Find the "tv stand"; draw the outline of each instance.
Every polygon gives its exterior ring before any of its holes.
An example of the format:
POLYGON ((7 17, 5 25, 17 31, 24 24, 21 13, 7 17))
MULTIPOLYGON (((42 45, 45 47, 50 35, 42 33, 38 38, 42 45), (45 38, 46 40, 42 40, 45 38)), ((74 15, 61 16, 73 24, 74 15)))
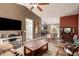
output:
POLYGON ((75 28, 70 27, 61 27, 62 30, 60 30, 60 36, 62 40, 67 41, 73 41, 73 37, 75 33, 75 28), (64 32, 64 29, 66 28, 71 28, 71 32, 69 33, 64 32))
POLYGON ((13 37, 9 37, 5 38, 0 38, 0 44, 3 44, 5 42, 3 41, 9 40, 14 38, 19 39, 19 40, 22 45, 22 36, 17 36, 13 37))
POLYGON ((61 34, 63 40, 66 41, 73 41, 73 38, 74 34, 61 34))

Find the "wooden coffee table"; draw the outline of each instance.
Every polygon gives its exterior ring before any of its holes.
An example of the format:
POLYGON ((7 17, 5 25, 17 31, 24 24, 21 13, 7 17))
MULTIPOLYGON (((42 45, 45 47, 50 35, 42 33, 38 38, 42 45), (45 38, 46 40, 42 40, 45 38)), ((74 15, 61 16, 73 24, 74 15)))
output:
POLYGON ((34 41, 27 42, 24 46, 24 55, 33 55, 33 56, 41 54, 39 55, 41 55, 48 50, 48 42, 44 40, 32 40, 34 41))

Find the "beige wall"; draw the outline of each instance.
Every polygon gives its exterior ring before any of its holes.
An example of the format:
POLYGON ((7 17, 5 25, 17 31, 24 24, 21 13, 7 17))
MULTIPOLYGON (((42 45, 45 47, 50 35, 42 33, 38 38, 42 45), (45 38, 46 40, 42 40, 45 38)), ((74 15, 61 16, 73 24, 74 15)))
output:
POLYGON ((25 7, 14 3, 0 3, 0 17, 4 17, 13 19, 20 20, 25 19, 25 7))
MULTIPOLYGON (((25 19, 23 20, 22 21, 22 30, 26 30, 26 26, 24 25, 26 25, 25 20, 26 18, 36 21, 34 20, 40 20, 41 22, 41 18, 37 15, 28 9, 27 8, 23 11, 25 11, 25 19)), ((41 28, 42 27, 39 27, 39 31, 40 31, 38 35, 36 35, 33 33, 34 36, 33 37, 34 39, 40 36, 41 34, 41 30, 40 32, 41 28)), ((24 32, 23 34, 23 38, 26 39, 26 37, 25 36, 27 32, 26 33, 24 32)), ((40 22, 40 24, 41 24, 41 23, 40 22)), ((33 28, 33 30, 34 30, 34 29, 33 28)))
MULTIPOLYGON (((24 20, 25 18, 25 12, 26 8, 23 6, 19 5, 15 3, 0 3, 0 17, 10 18, 13 19, 20 20, 24 20)), ((4 35, 8 36, 10 34, 18 33, 18 31, 12 30, 10 31, 0 31, 0 35, 4 34, 4 35)), ((22 25, 22 27, 23 27, 23 26, 22 25)))
MULTIPOLYGON (((27 18, 34 19, 32 20, 40 19, 40 17, 36 15, 36 14, 31 11, 28 10, 25 6, 19 5, 15 3, 0 3, 0 17, 11 18, 12 19, 21 20, 22 22, 22 30, 25 30, 25 19, 27 18)), ((25 37, 25 33, 24 32, 22 33, 23 37, 23 42, 26 38, 25 37)))
POLYGON ((78 15, 78 37, 79 35, 79 13, 78 15))

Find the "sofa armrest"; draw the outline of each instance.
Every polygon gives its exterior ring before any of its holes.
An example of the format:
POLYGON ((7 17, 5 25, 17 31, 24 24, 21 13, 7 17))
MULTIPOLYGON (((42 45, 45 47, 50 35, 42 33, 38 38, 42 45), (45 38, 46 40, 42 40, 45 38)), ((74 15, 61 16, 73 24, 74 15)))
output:
POLYGON ((13 48, 13 45, 9 43, 4 43, 0 45, 0 48, 5 51, 5 50, 9 50, 9 49, 13 48))

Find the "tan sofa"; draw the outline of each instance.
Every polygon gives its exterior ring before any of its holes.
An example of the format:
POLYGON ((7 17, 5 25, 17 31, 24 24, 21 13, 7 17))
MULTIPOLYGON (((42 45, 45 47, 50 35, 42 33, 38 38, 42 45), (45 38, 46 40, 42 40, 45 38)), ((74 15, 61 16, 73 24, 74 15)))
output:
POLYGON ((0 48, 4 50, 7 50, 13 48, 13 45, 9 43, 2 43, 4 44, 0 44, 0 48))
POLYGON ((7 51, 8 51, 13 48, 13 45, 9 43, 8 43, 4 42, 6 43, 0 44, 0 49, 4 52, 2 54, 6 52, 7 51))
POLYGON ((12 52, 8 51, 7 51, 0 56, 15 56, 12 52))

